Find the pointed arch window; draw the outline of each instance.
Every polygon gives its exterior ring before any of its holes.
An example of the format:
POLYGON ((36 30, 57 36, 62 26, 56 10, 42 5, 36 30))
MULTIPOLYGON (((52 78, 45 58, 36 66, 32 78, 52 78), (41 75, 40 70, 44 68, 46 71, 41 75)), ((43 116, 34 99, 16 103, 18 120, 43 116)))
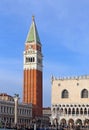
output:
POLYGON ((83 115, 83 109, 81 107, 80 112, 80 114, 83 115))
POLYGON ((73 116, 75 113, 75 109, 73 107, 72 112, 73 116))
POLYGON ((80 114, 79 113, 79 109, 77 107, 76 111, 76 115, 80 114))
POLYGON ((64 98, 68 98, 69 96, 69 94, 67 90, 63 90, 62 92, 62 96, 60 97, 64 98))
POLYGON ((71 113, 71 109, 69 107, 68 112, 69 116, 71 113))
POLYGON ((88 90, 87 89, 83 89, 81 92, 81 98, 88 98, 88 90))
POLYGON ((84 112, 84 114, 87 115, 87 109, 85 107, 84 112))

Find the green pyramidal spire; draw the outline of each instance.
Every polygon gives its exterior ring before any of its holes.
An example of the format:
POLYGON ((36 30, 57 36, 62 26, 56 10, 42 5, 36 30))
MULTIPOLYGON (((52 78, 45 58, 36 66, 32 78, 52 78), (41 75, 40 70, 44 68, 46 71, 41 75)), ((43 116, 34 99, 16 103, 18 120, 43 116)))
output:
POLYGON ((29 42, 41 43, 40 40, 36 26, 34 18, 34 16, 32 16, 32 23, 30 29, 30 30, 27 37, 26 42, 27 44, 28 42, 31 43, 29 42))

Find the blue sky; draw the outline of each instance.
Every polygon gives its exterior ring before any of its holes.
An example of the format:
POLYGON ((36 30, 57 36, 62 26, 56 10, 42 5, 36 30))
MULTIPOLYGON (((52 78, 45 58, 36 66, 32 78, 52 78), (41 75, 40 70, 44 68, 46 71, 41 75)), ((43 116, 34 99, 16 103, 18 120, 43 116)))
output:
POLYGON ((4 1, 0 1, 0 92, 4 92, 14 96, 15 93, 19 93, 22 101, 23 72, 23 53, 25 45, 25 41, 32 21, 32 15, 35 15, 35 19, 40 38, 42 44, 43 58, 43 102, 44 106, 50 106, 51 104, 51 75, 58 77, 82 75, 89 75, 89 0, 49 0, 41 1, 43 0, 2 0, 4 1))

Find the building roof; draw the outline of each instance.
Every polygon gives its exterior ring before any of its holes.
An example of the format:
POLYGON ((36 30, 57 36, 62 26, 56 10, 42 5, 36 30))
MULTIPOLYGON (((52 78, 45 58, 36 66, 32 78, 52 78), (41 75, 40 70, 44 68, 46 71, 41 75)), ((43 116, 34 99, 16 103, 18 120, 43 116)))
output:
POLYGON ((41 43, 40 40, 37 29, 34 18, 34 16, 32 16, 32 23, 30 28, 30 32, 29 30, 27 38, 26 41, 26 43, 30 43, 33 42, 37 43, 41 43))
POLYGON ((0 96, 5 96, 10 97, 14 98, 6 93, 0 93, 0 96))
POLYGON ((43 110, 51 110, 51 108, 49 107, 43 107, 43 110))

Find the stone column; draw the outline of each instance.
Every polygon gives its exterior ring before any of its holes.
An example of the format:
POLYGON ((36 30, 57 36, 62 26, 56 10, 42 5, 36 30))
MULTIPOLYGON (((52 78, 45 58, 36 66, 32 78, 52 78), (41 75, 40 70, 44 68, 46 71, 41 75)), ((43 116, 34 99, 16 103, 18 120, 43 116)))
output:
POLYGON ((14 112, 15 116, 14 114, 14 120, 15 126, 17 124, 17 120, 18 116, 17 118, 18 110, 18 105, 19 95, 17 94, 15 94, 14 99, 15 105, 14 112))

